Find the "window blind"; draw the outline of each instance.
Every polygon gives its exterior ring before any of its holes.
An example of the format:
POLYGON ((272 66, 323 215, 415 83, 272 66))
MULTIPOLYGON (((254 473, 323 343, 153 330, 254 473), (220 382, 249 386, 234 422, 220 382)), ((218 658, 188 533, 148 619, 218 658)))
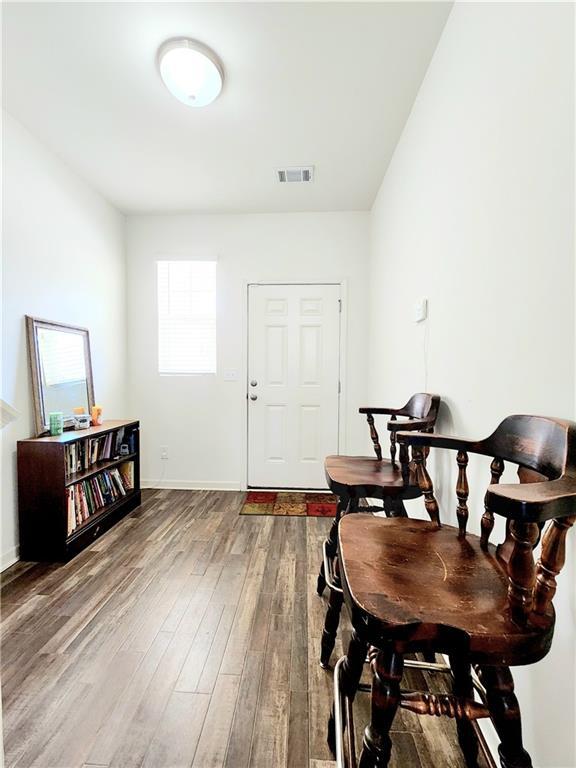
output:
POLYGON ((166 261, 157 261, 159 365, 159 374, 199 374, 216 373, 216 261, 166 261))

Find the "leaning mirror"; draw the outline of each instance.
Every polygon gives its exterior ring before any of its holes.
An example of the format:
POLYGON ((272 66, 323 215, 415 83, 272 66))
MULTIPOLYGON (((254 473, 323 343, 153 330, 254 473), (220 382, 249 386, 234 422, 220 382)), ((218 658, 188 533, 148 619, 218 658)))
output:
POLYGON ((26 322, 34 407, 36 434, 40 435, 49 431, 49 414, 53 412, 63 412, 65 428, 72 426, 74 409, 82 408, 87 415, 94 404, 94 396, 90 352, 89 335, 88 329, 38 319, 26 316, 26 322))

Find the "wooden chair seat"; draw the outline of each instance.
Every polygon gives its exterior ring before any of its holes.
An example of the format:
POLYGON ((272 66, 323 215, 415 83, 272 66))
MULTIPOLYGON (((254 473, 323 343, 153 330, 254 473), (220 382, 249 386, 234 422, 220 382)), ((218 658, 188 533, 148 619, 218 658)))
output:
POLYGON ((548 651, 552 638, 553 616, 544 617, 538 626, 519 624, 512 619, 508 598, 509 583, 507 565, 499 559, 492 544, 485 550, 480 549, 480 538, 468 533, 465 538, 458 538, 458 529, 451 526, 438 527, 432 522, 414 519, 380 518, 364 514, 343 517, 339 527, 340 566, 344 589, 349 596, 352 611, 365 614, 369 621, 381 628, 383 638, 406 641, 406 650, 421 650, 431 641, 436 651, 467 653, 478 663, 515 664, 521 657, 523 663, 532 663, 542 658, 548 651))
POLYGON ((385 459, 379 460, 372 457, 332 455, 325 458, 325 471, 327 482, 332 491, 337 495, 349 492, 352 487, 357 496, 363 496, 379 498, 384 493, 388 496, 401 495, 403 499, 418 498, 421 494, 412 464, 409 465, 408 483, 404 481, 400 464, 385 459))

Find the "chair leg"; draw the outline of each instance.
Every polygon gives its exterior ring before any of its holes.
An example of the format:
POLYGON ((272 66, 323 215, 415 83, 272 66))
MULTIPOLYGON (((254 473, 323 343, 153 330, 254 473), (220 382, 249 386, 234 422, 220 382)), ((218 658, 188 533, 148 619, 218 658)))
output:
MULTIPOLYGON (((321 642, 321 646, 320 665, 325 669, 329 669, 330 658, 335 645, 336 637, 340 619, 340 615, 343 602, 343 596, 341 592, 332 589, 329 600, 321 642)), ((336 586, 340 586, 338 559, 336 557, 334 561, 334 581, 336 586)))
POLYGON ((392 500, 389 496, 384 496, 383 500, 383 509, 387 518, 394 516, 393 515, 393 505, 392 500))
POLYGON ((363 741, 363 747, 360 757, 359 768, 385 768, 389 763, 392 744, 390 736, 390 729, 400 701, 400 686, 403 670, 403 656, 389 649, 385 651, 379 651, 373 648, 370 653, 373 674, 371 702, 371 720, 365 731, 363 741))
MULTIPOLYGON (((361 638, 355 630, 353 630, 346 657, 342 665, 340 675, 340 685, 342 695, 353 701, 361 678, 368 648, 368 643, 361 638)), ((333 755, 336 755, 335 730, 335 712, 333 703, 330 716, 328 723, 328 734, 327 739, 328 745, 333 755)))
MULTIPOLYGON (((329 556, 333 558, 336 554, 337 548, 337 540, 339 520, 346 510, 350 501, 347 496, 340 496, 338 502, 336 515, 329 532, 326 542, 329 556)), ((324 560, 322 559, 317 582, 317 595, 322 596, 326 587, 326 582, 324 568, 324 560)))
POLYGON ((325 571, 324 564, 323 559, 320 566, 317 582, 317 588, 316 588, 318 596, 322 596, 324 592, 326 586, 325 571))
POLYGON ((402 499, 394 498, 388 496, 384 496, 383 501, 383 509, 387 517, 409 517, 402 499))
POLYGON ((488 706, 490 711, 492 721, 500 739, 499 754, 502 768, 532 768, 531 758, 524 748, 522 742, 521 719, 519 704, 514 691, 513 679, 509 668, 504 666, 498 667, 480 666, 480 678, 486 689, 488 706))
MULTIPOLYGON (((467 660, 460 657, 450 656, 450 664, 453 675, 453 693, 458 696, 472 699, 474 695, 474 689, 471 674, 471 665, 467 660)), ((475 732, 471 722, 466 719, 457 719, 456 723, 458 736, 458 740, 468 768, 477 768, 478 764, 478 744, 475 732)))

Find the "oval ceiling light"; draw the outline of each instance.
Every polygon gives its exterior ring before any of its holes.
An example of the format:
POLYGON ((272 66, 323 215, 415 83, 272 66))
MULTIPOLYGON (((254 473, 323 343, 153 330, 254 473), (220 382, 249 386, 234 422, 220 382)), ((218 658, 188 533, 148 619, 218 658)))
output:
POLYGON ((172 95, 187 106, 198 107, 206 106, 214 101, 220 93, 223 85, 223 69, 216 55, 207 47, 195 41, 185 38, 167 40, 160 48, 158 52, 158 64, 161 77, 164 83, 172 95))

